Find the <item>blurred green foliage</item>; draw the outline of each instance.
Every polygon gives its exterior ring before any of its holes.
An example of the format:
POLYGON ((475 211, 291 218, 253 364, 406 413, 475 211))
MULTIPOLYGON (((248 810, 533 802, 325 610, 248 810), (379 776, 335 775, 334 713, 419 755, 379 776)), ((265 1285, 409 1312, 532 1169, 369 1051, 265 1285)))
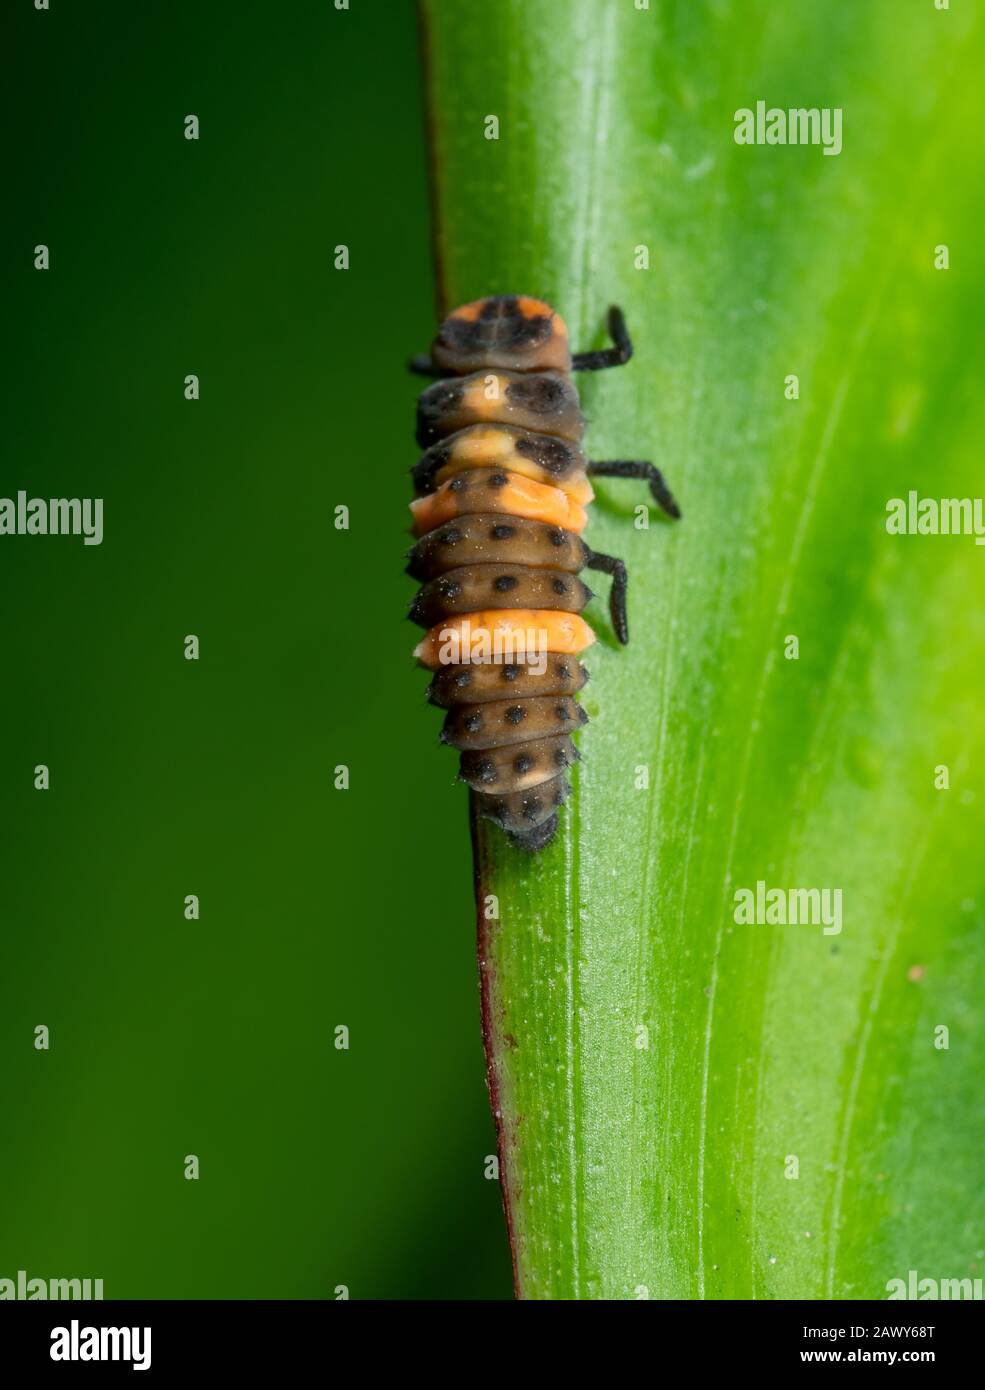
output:
POLYGON ((409 655, 416 633, 402 616, 413 587, 403 574, 415 390, 403 363, 433 332, 423 110, 412 5, 222 3, 104 1, 88 6, 16 7, 7 48, 7 91, 21 117, 11 135, 3 225, 7 356, 3 494, 104 497, 106 537, 98 549, 66 537, 0 539, 3 603, 3 954, 0 969, 0 1276, 102 1276, 107 1297, 332 1297, 342 1283, 354 1298, 509 1297, 510 1275, 498 1187, 483 1174, 494 1141, 482 1074, 466 804, 409 655), (32 270, 36 244, 51 246, 50 272, 32 270), (50 765, 51 791, 34 791, 33 768, 50 765), (200 636, 201 660, 183 660, 185 634, 200 636), (186 374, 200 375, 201 400, 184 400, 186 374), (200 1156, 200 1181, 182 1177, 187 1153, 200 1156), (184 897, 200 896, 200 921, 184 920, 184 897), (36 1025, 51 1029, 50 1052, 33 1049, 36 1025), (350 766, 351 790, 333 789, 338 763, 350 766), (335 505, 350 507, 350 531, 333 528, 335 505), (183 138, 186 114, 199 115, 200 140, 183 138), (333 268, 338 244, 350 247, 350 271, 333 268), (334 1049, 336 1024, 350 1028, 350 1050, 334 1049))

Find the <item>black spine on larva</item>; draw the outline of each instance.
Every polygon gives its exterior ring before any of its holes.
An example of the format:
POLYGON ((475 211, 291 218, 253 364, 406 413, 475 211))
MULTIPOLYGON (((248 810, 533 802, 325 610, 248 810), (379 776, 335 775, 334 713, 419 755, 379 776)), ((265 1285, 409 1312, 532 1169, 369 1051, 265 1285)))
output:
MULTIPOLYGON (((575 656, 544 652, 539 659, 442 666, 434 674, 427 696, 447 712, 441 740, 461 751, 459 776, 472 790, 480 813, 501 827, 516 845, 536 853, 556 834, 559 811, 571 792, 566 772, 579 757, 571 736, 588 718, 574 697, 589 677, 575 656)), ((456 475, 457 516, 420 538, 411 553, 407 571, 423 583, 410 607, 410 617, 426 628, 482 610, 513 608, 580 612, 592 594, 577 577, 588 555, 578 535, 548 524, 515 516, 502 507, 504 473, 486 468, 456 475)), ((435 473, 448 461, 446 440, 484 419, 507 425, 517 440, 517 451, 561 479, 574 462, 580 463, 581 418, 573 378, 559 370, 501 373, 508 384, 504 397, 485 411, 481 399, 468 390, 483 375, 473 362, 469 377, 438 382, 423 393, 418 414, 418 441, 430 448, 413 476, 418 493, 431 490, 435 473)))

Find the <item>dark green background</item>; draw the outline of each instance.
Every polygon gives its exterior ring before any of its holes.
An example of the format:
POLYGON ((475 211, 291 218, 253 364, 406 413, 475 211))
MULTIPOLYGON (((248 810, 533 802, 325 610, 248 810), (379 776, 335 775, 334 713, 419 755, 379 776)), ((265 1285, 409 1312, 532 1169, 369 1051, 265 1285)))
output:
POLYGON ((409 654, 415 634, 402 615, 413 587, 403 574, 415 386, 401 365, 434 331, 423 108, 412 4, 291 0, 291 4, 55 0, 46 14, 19 0, 5 49, 8 159, 3 258, 8 359, 1 493, 105 498, 103 546, 65 537, 0 539, 3 640, 2 883, 0 1277, 103 1277, 107 1297, 331 1297, 340 1283, 356 1298, 510 1296, 509 1263, 497 1185, 483 1175, 493 1145, 479 1035, 466 803, 409 654), (183 400, 185 374, 201 376, 201 401, 183 400), (51 246, 51 271, 33 270, 33 247, 51 246), (335 764, 350 765, 351 791, 333 790, 335 764), (51 791, 33 790, 37 763, 51 766, 51 791), (201 921, 184 921, 187 893, 201 895, 201 921), (200 636, 201 661, 183 659, 185 634, 200 636), (333 269, 336 244, 350 246, 351 270, 333 269), (337 503, 352 510, 348 533, 331 524, 337 503), (51 1028, 51 1051, 34 1050, 34 1027, 51 1028), (201 1180, 183 1178, 187 1153, 200 1156, 201 1180), (182 136, 187 113, 201 120, 198 143, 182 136), (335 1025, 350 1027, 350 1051, 334 1049, 335 1025))

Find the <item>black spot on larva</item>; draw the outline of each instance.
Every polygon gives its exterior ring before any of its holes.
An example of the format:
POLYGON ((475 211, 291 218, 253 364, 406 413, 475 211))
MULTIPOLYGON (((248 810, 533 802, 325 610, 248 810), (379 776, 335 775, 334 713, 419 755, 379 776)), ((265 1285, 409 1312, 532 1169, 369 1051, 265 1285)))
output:
POLYGON ((452 479, 449 485, 451 491, 459 492, 464 490, 467 485, 466 481, 463 477, 459 476, 452 479))
POLYGON ((493 526, 490 533, 491 539, 496 540, 503 540, 512 538, 515 533, 515 528, 507 524, 498 524, 493 526))
POLYGON ((505 712, 504 717, 507 722, 512 725, 519 725, 526 716, 526 709, 521 705, 516 705, 508 708, 505 712))
POLYGON ((575 705, 578 712, 579 722, 583 725, 590 721, 586 710, 583 707, 575 705))
POLYGON ((449 599, 453 599, 459 596, 462 591, 462 587, 460 583, 456 581, 444 581, 441 586, 444 596, 449 599))
POLYGON ((523 407, 536 414, 551 414, 560 410, 565 402, 566 392, 565 385, 560 378, 544 374, 534 374, 511 382, 507 388, 506 395, 510 403, 523 407))
POLYGON ((478 778, 483 782, 490 783, 496 781, 496 769, 495 764, 492 759, 487 758, 479 761, 475 766, 475 772, 478 778))
POLYGON ((461 532, 455 528, 449 528, 440 534, 439 538, 442 544, 452 546, 460 543, 463 537, 461 532))
POLYGON ((560 595, 566 595, 569 591, 569 586, 565 581, 559 578, 555 578, 552 582, 552 587, 555 594, 560 595))
POLYGON ((419 494, 430 491, 434 485, 434 475, 448 462, 450 455, 450 448, 447 443, 443 442, 428 449, 411 471, 415 489, 419 494))
POLYGON ((504 575, 496 578, 492 584, 496 592, 507 592, 516 588, 519 582, 514 576, 504 575))
POLYGON ((556 668, 557 675, 562 679, 567 680, 571 678, 571 671, 569 666, 565 663, 559 662, 556 668))
POLYGON ((555 806, 559 806, 563 804, 564 798, 563 790, 557 789, 554 794, 553 799, 553 803, 555 806))
POLYGON ((565 473, 571 466, 573 455, 571 447, 564 441, 541 435, 529 435, 518 438, 515 445, 517 453, 533 461, 545 470, 557 475, 565 473))
POLYGON ((490 475, 488 482, 489 487, 498 490, 508 485, 508 479, 505 473, 495 472, 490 475))
POLYGON ((421 409, 430 413, 435 413, 450 409, 460 403, 464 394, 464 388, 461 382, 440 381, 427 388, 421 395, 419 402, 421 409))
POLYGON ((535 797, 528 797, 523 799, 522 803, 522 813, 525 818, 531 820, 536 819, 541 807, 541 802, 539 798, 535 797))
POLYGON ((472 680, 472 673, 468 671, 461 671, 455 675, 454 682, 457 689, 462 689, 468 686, 472 680))
POLYGON ((417 412, 417 439, 419 444, 426 446, 434 441, 436 436, 449 433, 448 426, 461 403, 464 395, 464 387, 460 382, 450 383, 444 380, 426 389, 419 398, 417 412))
POLYGON ((562 721, 565 721, 571 718, 568 706, 562 703, 555 706, 555 714, 558 719, 562 721))
POLYGON ((512 664, 503 666, 503 679, 508 682, 512 682, 519 676, 520 672, 519 666, 512 664))
POLYGON ((566 542, 567 538, 563 529, 557 528, 550 531, 550 543, 556 547, 562 547, 566 542))
POLYGON ((514 770, 521 775, 525 774, 532 770, 535 765, 535 761, 530 755, 524 754, 520 754, 514 761, 514 770))
POLYGON ((559 767, 566 767, 568 764, 568 760, 567 753, 564 747, 559 747, 555 752, 554 758, 555 764, 559 767))
POLYGON ((464 726, 467 732, 472 733, 476 733, 481 729, 483 721, 480 713, 476 712, 467 716, 464 721, 464 726))

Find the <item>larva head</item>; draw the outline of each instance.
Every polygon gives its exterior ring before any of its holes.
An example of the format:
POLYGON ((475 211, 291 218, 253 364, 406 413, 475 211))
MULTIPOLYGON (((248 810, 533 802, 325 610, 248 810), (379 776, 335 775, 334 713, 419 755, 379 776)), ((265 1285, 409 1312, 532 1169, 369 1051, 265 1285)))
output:
POLYGON ((445 319, 432 345, 431 356, 436 366, 451 374, 466 374, 483 367, 499 367, 521 372, 551 370, 570 372, 571 361, 566 328, 562 319, 545 302, 524 296, 498 295, 471 302, 455 310, 445 319))

